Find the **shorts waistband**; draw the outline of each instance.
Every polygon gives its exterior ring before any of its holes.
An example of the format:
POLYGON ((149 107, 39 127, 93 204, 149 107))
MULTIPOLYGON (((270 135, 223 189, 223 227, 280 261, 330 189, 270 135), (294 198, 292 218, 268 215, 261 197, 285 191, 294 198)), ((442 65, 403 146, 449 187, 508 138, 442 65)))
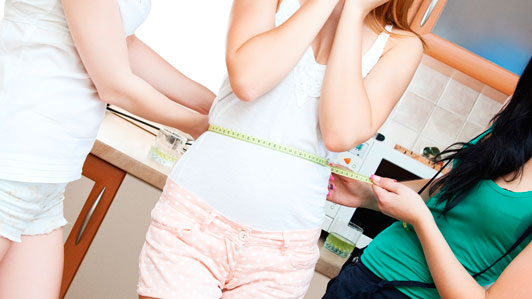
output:
POLYGON ((238 235, 238 239, 242 242, 249 243, 258 243, 263 244, 267 243, 274 246, 309 246, 316 244, 321 232, 320 228, 308 230, 294 231, 267 231, 257 230, 238 223, 228 218, 200 199, 170 179, 168 179, 160 198, 176 208, 185 210, 194 217, 200 227, 204 228, 212 224, 217 226, 224 235, 231 236, 238 235))

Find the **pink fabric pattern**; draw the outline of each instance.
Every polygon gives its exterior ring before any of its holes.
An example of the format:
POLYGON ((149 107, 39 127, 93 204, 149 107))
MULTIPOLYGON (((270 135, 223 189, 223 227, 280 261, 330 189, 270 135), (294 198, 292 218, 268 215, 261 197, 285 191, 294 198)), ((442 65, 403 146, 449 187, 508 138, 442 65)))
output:
POLYGON ((227 218, 170 180, 168 180, 160 199, 152 213, 152 219, 139 260, 140 265, 138 291, 139 295, 157 298, 192 298, 196 299, 209 298, 303 298, 309 286, 319 254, 317 243, 320 233, 320 229, 305 231, 275 232, 258 231, 239 224, 227 218))

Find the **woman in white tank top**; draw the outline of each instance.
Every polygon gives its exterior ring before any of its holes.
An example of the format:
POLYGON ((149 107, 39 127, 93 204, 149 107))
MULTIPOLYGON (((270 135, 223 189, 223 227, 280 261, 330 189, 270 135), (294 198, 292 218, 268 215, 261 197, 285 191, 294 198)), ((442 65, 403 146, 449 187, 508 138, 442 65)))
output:
POLYGON ((149 14, 150 0, 62 0, 5 0, 5 16, 0 22, 0 298, 58 298, 63 267, 63 241, 62 228, 66 222, 63 216, 63 194, 66 183, 80 178, 83 163, 93 144, 100 124, 104 116, 106 104, 98 98, 146 118, 181 129, 197 136, 207 129, 207 113, 214 97, 213 93, 179 73, 133 35, 136 29, 149 14), (181 106, 186 106, 201 113, 193 112, 181 106))
MULTIPOLYGON (((388 116, 406 88, 417 67, 423 52, 422 41, 409 27, 406 16, 412 0, 234 0, 232 15, 228 36, 226 58, 228 75, 210 111, 210 124, 253 136, 323 157, 334 157, 334 153, 349 150, 373 136, 388 116)), ((318 257, 317 239, 324 216, 324 206, 328 190, 329 168, 267 148, 209 131, 203 134, 173 169, 160 201, 152 212, 152 221, 140 260, 139 294, 146 297, 172 298, 172 292, 195 298, 300 298, 304 295, 318 257), (181 284, 182 272, 196 278, 181 284)))

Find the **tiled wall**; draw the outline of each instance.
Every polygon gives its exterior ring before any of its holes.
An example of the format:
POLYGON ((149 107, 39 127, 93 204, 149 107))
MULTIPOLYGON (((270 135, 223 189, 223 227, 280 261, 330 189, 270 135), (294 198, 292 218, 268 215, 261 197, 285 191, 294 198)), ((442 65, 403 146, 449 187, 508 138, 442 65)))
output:
POLYGON ((386 137, 385 142, 391 145, 399 144, 420 154, 425 146, 436 146, 442 150, 455 142, 466 141, 480 133, 487 125, 489 121, 501 108, 503 103, 507 96, 460 72, 430 57, 425 55, 412 81, 403 97, 379 132, 383 133, 386 137))

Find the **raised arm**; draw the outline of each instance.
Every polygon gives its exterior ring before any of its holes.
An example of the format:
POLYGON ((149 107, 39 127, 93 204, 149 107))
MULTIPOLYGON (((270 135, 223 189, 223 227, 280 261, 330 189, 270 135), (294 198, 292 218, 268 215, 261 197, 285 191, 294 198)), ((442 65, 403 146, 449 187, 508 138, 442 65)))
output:
POLYGON ((133 73, 148 82, 149 84, 172 100, 202 114, 207 114, 216 95, 205 87, 185 76, 134 35, 127 37, 127 43, 130 63, 133 73))
POLYGON ((127 46, 118 4, 116 1, 102 0, 62 0, 64 11, 72 36, 81 59, 102 100, 125 109, 144 118, 152 120, 162 124, 178 128, 196 137, 206 130, 208 126, 207 116, 196 113, 181 106, 159 92, 147 82, 134 74, 129 63, 127 46))
POLYGON ((279 0, 234 0, 227 42, 226 60, 230 82, 234 92, 242 101, 252 101, 263 95, 273 88, 292 70, 321 29, 339 0, 307 0, 299 10, 287 21, 279 27, 275 27, 275 15, 279 0))
POLYGON ((391 49, 385 53, 365 79, 362 76, 362 29, 364 19, 373 8, 388 1, 384 0, 345 0, 325 75, 320 102, 320 127, 326 147, 331 151, 340 152, 348 150, 372 137, 386 119, 399 99, 406 89, 422 57, 423 48, 420 40, 413 34, 393 39, 391 49))
POLYGON ((377 196, 380 210, 385 214, 412 224, 421 244, 432 276, 440 296, 445 299, 482 299, 531 298, 532 290, 532 245, 530 244, 515 258, 491 287, 487 290, 478 284, 460 263, 454 254, 438 228, 431 213, 416 193, 403 185, 388 179, 377 178, 378 187, 374 188, 377 196))

